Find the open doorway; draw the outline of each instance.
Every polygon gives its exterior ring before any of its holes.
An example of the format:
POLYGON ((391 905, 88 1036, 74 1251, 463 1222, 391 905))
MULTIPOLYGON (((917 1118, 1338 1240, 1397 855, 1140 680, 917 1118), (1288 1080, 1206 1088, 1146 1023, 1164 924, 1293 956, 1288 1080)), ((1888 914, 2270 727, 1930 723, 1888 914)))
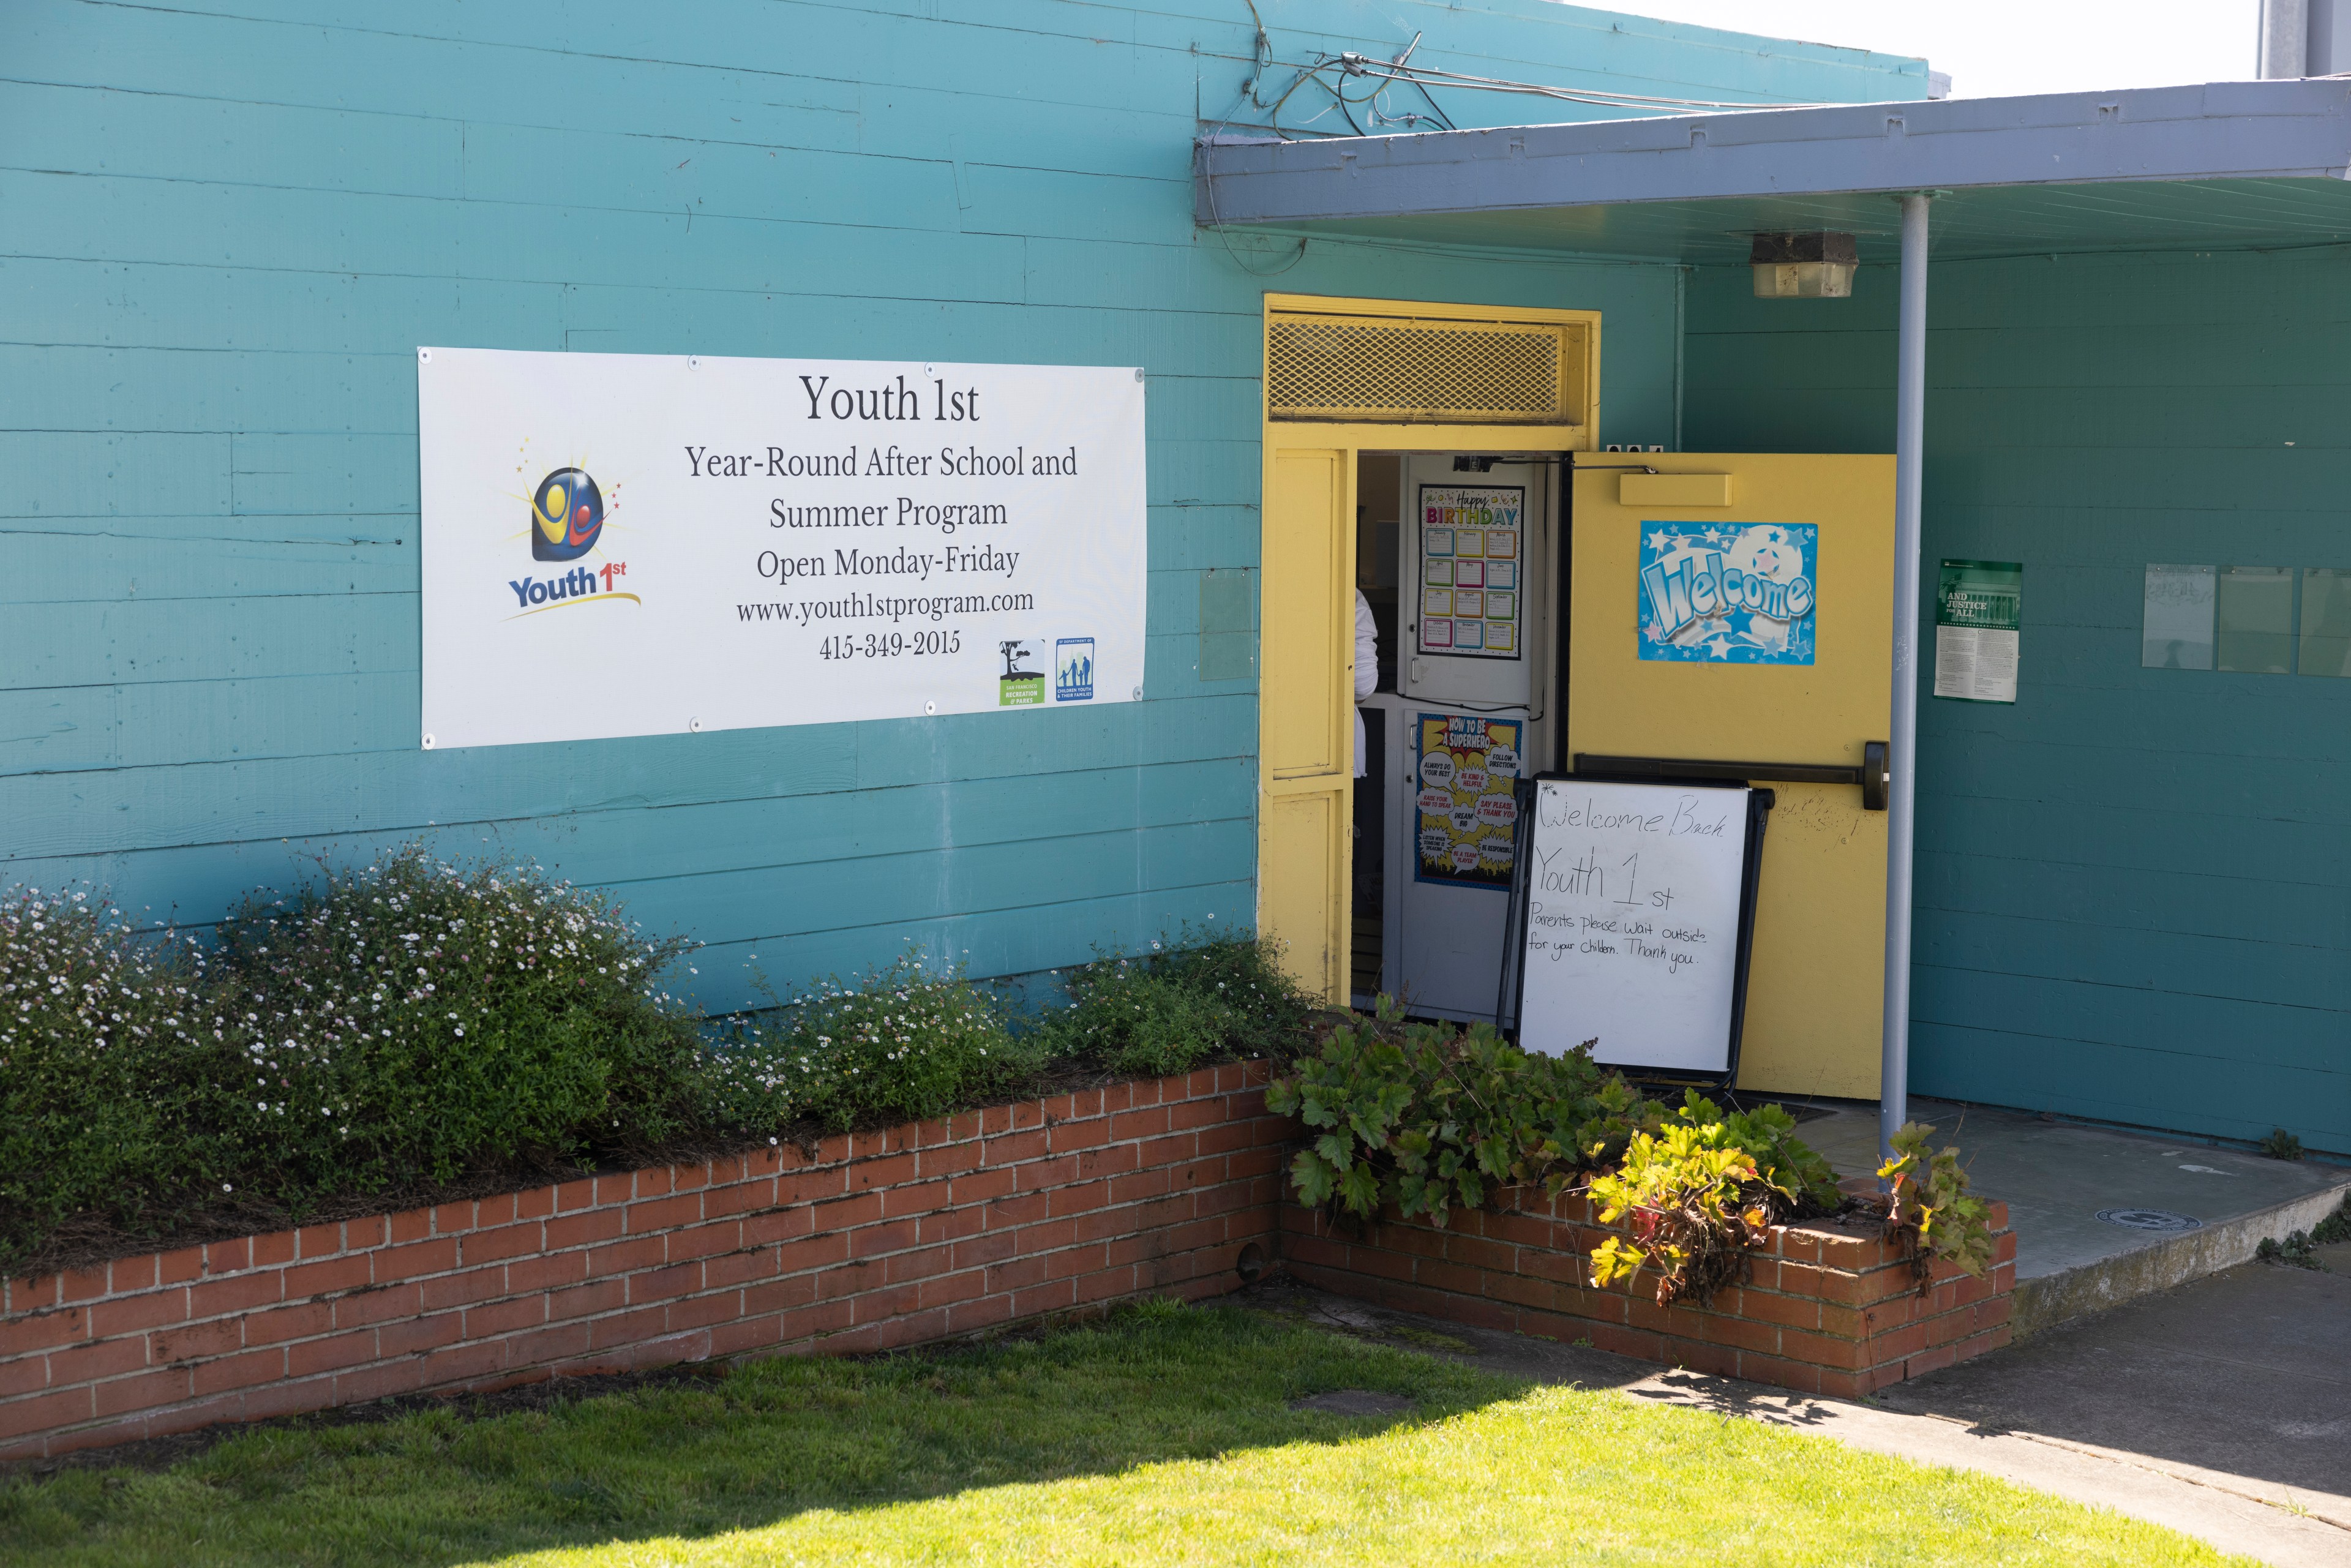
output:
MULTIPOLYGON (((1419 486, 1437 478, 1509 484, 1479 463, 1528 465, 1526 517, 1552 526, 1556 454, 1593 449, 1598 403, 1599 313, 1592 311, 1267 294, 1258 724, 1258 929, 1277 943, 1286 969, 1332 1004, 1414 987, 1412 967, 1396 953, 1398 879, 1413 870, 1396 852, 1395 825, 1408 783, 1399 765, 1415 705, 1515 706, 1543 765, 1552 763, 1549 722, 1533 693, 1508 694, 1499 705, 1451 677, 1484 660, 1548 673, 1549 632, 1523 584, 1506 618, 1486 598, 1428 619, 1453 629, 1449 645, 1429 649, 1439 629, 1420 626, 1419 486), (1363 743, 1385 759, 1358 821, 1354 612, 1375 591, 1383 634, 1363 743), (1356 920, 1358 872, 1368 893, 1360 938, 1356 920), (1360 825, 1377 862, 1355 862, 1360 825), (1508 620, 1508 646, 1497 646, 1489 622, 1508 620)), ((1536 559, 1520 559, 1520 576, 1552 590, 1536 559)), ((1441 586, 1487 594, 1491 583, 1457 579, 1441 586)), ((1483 894, 1499 915, 1507 894, 1483 894)))
POLYGON ((1351 992, 1358 1008, 1383 993, 1399 998, 1413 1015, 1463 1019, 1495 1017, 1513 859, 1515 781, 1553 764, 1558 612, 1558 461, 1555 454, 1361 452, 1356 455, 1356 591, 1374 628, 1373 691, 1362 696, 1361 767, 1353 802, 1351 992))

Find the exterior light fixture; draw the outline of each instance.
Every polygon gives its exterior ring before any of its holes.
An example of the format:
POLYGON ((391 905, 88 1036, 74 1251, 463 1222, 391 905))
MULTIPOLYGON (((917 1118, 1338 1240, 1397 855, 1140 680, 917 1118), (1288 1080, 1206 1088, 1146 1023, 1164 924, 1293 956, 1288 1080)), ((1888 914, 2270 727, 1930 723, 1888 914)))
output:
POLYGON ((1750 253, 1754 297, 1761 298, 1849 298, 1857 259, 1855 236, 1849 233, 1808 231, 1754 235, 1750 253))

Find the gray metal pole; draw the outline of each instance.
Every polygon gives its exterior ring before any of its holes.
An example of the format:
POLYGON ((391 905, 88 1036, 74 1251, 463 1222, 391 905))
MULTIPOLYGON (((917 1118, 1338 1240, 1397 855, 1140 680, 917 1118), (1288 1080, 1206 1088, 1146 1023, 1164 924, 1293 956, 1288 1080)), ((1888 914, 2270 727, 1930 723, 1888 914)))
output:
POLYGON ((1896 449, 1895 544, 1886 891, 1880 1110, 1881 1151, 1890 1154, 1890 1137, 1907 1120, 1918 673, 1917 646, 1920 607, 1920 557, 1929 197, 1920 193, 1902 197, 1896 449))

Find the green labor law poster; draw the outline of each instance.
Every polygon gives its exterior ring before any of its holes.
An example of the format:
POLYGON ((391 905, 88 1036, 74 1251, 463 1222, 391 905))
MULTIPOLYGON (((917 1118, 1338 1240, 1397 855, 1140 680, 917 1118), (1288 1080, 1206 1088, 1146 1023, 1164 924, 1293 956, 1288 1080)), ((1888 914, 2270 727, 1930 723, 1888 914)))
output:
POLYGON ((2010 704, 2016 700, 2021 616, 2022 563, 1948 559, 1941 560, 1937 591, 1934 696, 1958 700, 2010 704))

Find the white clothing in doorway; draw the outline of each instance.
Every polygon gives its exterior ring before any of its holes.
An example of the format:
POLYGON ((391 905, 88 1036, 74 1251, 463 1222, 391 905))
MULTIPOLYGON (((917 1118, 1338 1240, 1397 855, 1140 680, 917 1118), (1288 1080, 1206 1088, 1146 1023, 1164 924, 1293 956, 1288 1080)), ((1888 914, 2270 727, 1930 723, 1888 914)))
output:
MULTIPOLYGON (((1375 692, 1377 677, 1377 633, 1373 612, 1366 597, 1359 589, 1356 594, 1355 619, 1354 695, 1358 705, 1375 692)), ((1353 777, 1366 777, 1366 728, 1360 706, 1355 716, 1353 777)))

